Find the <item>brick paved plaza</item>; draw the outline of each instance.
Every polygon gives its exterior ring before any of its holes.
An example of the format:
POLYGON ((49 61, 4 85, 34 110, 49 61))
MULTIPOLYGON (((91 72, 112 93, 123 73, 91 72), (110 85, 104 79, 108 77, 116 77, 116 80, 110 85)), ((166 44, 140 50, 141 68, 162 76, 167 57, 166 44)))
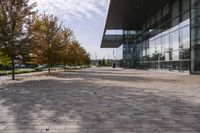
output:
POLYGON ((44 73, 40 73, 31 75, 29 74, 17 76, 17 81, 8 80, 8 77, 0 77, 0 133, 56 133, 143 133, 200 133, 200 76, 192 76, 185 74, 165 73, 142 71, 105 68, 92 68, 84 70, 71 72, 57 72, 49 76, 44 73))

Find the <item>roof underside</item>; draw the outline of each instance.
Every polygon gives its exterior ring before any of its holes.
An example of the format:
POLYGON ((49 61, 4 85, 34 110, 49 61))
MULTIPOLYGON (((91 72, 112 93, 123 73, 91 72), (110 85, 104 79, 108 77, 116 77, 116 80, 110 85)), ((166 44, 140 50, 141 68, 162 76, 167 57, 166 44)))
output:
POLYGON ((107 43, 106 30, 116 29, 131 30, 138 30, 142 29, 142 24, 153 14, 157 11, 168 2, 173 1, 171 0, 110 0, 110 3, 107 15, 103 38, 101 46, 103 48, 111 47, 110 48, 114 47, 118 47, 121 45, 117 44, 115 42, 120 40, 112 40, 114 41, 109 40, 109 44, 107 43))
POLYGON ((103 44, 102 48, 116 48, 120 47, 123 42, 122 43, 123 37, 122 35, 105 35, 102 41, 102 46, 103 44))

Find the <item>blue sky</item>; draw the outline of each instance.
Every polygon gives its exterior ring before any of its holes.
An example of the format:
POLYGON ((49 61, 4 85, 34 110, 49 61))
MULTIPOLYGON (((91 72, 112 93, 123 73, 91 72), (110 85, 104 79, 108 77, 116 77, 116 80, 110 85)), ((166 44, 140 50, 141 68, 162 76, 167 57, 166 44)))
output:
POLYGON ((30 2, 37 2, 37 10, 42 13, 45 12, 49 14, 52 14, 58 17, 60 21, 64 22, 63 23, 66 27, 70 27, 74 32, 76 37, 80 42, 83 47, 90 53, 92 58, 94 58, 96 52, 97 57, 100 58, 108 58, 108 57, 112 58, 113 50, 114 49, 100 49, 100 47, 104 25, 108 0, 30 0, 30 2))

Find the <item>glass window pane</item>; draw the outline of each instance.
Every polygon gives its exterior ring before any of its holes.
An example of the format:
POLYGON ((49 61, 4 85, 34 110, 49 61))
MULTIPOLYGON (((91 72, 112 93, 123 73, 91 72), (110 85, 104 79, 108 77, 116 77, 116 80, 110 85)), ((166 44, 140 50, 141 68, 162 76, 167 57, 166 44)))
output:
POLYGON ((182 28, 190 25, 190 20, 188 19, 184 21, 179 24, 179 28, 182 28))
POLYGON ((179 14, 179 1, 177 0, 172 4, 172 18, 174 18, 178 16, 179 14))
POLYGON ((182 15, 182 21, 189 19, 190 15, 190 12, 188 11, 190 7, 190 0, 182 0, 182 8, 181 9, 183 14, 182 15), (187 12, 186 13, 186 11, 187 11, 187 12))
POLYGON ((177 19, 173 19, 172 22, 172 27, 173 27, 179 24, 179 18, 175 18, 177 19))
POLYGON ((179 51, 177 50, 172 52, 174 53, 171 55, 173 55, 172 60, 174 61, 178 61, 179 59, 179 51))
POLYGON ((169 52, 166 52, 165 55, 165 61, 170 61, 169 56, 169 52))
POLYGON ((162 15, 161 10, 159 10, 156 15, 156 21, 159 21, 160 20, 162 15))
POLYGON ((161 49, 162 47, 161 38, 157 38, 159 39, 156 39, 156 51, 157 53, 161 53, 162 52, 161 49))
POLYGON ((168 4, 164 6, 163 11, 163 16, 167 16, 165 15, 169 14, 169 4, 168 4))
POLYGON ((189 0, 182 0, 182 12, 189 10, 189 6, 190 4, 189 0))
POLYGON ((199 0, 191 0, 191 3, 192 7, 199 8, 200 8, 200 4, 199 0))
POLYGON ((153 57, 153 54, 155 54, 155 41, 153 39, 150 43, 150 52, 149 50, 150 54, 150 57, 153 57))
POLYGON ((188 26, 186 27, 185 27, 181 29, 180 30, 180 48, 185 49, 189 49, 190 47, 190 27, 188 26))
POLYGON ((195 52, 196 50, 195 55, 195 60, 200 60, 200 47, 196 47, 195 52))
POLYGON ((181 60, 190 59, 190 49, 180 49, 180 58, 181 60))
POLYGON ((175 32, 170 33, 170 46, 171 50, 178 50, 179 48, 179 32, 177 31, 173 31, 175 32))
POLYGON ((182 17, 182 21, 189 19, 190 15, 189 12, 187 12, 183 14, 182 17))
POLYGON ((154 14, 151 18, 151 25, 154 25, 155 23, 155 16, 154 14))
POLYGON ((169 38, 169 34, 168 34, 162 37, 162 43, 165 51, 169 51, 170 46, 169 43, 170 45, 169 38))

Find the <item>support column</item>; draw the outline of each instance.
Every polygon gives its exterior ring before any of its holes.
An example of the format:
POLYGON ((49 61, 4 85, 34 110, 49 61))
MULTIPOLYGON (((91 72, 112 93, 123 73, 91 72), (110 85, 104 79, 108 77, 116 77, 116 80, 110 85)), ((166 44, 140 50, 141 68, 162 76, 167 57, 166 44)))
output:
POLYGON ((193 0, 189 1, 191 2, 191 16, 190 14, 191 20, 191 74, 200 74, 200 0, 193 0))

